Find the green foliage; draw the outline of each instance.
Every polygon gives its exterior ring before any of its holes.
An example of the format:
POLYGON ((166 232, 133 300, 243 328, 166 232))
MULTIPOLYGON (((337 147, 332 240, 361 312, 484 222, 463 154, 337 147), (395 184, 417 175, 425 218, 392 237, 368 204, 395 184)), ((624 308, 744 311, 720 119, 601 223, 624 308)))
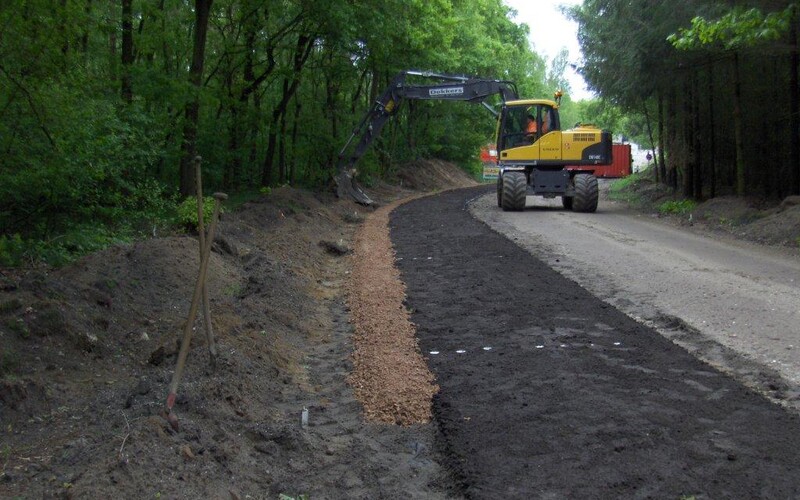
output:
MULTIPOLYGON (((370 3, 333 0, 310 2, 223 0, 214 1, 206 44, 205 72, 200 90, 187 81, 195 30, 193 7, 185 2, 134 0, 133 62, 123 66, 121 12, 119 2, 11 2, 0 7, 0 52, 3 56, 0 83, 0 265, 26 265, 36 261, 63 263, 93 249, 149 234, 174 222, 175 211, 180 225, 196 225, 195 209, 189 203, 176 208, 175 196, 182 176, 179 165, 182 155, 202 154, 205 189, 250 192, 283 184, 318 187, 329 185, 339 150, 359 118, 400 69, 420 69, 514 80, 525 97, 547 97, 563 82, 566 54, 548 61, 531 51, 528 26, 514 21, 514 12, 500 0, 376 0, 370 3), (186 104, 200 102, 196 132, 186 104), (132 98, 122 98, 121 82, 130 81, 132 98), (193 143, 192 153, 184 153, 184 141, 193 143)), ((493 135, 495 121, 483 108, 463 103, 420 103, 414 108, 405 105, 357 167, 368 184, 392 173, 400 163, 433 156, 464 164, 474 161, 477 149, 493 135)))
POLYGON ((632 189, 645 178, 641 173, 637 173, 622 178, 614 181, 609 188, 609 193, 613 195, 621 193, 625 191, 632 189))
POLYGON ((672 200, 661 203, 657 208, 660 214, 665 214, 683 215, 691 212, 696 208, 696 203, 694 200, 685 199, 681 200, 672 200))
POLYGON ((279 496, 279 500, 309 500, 310 496, 306 494, 302 494, 295 496, 293 496, 281 493, 279 496))
POLYGON ((23 307, 23 303, 19 299, 15 297, 3 302, 0 302, 0 315, 5 314, 19 310, 23 307))
POLYGON ((641 172, 616 180, 611 184, 608 194, 610 200, 620 201, 634 205, 639 205, 642 201, 640 197, 637 193, 637 188, 640 184, 650 181, 641 172))
POLYGON ((462 164, 463 166, 463 170, 475 180, 482 181, 483 177, 483 163, 478 159, 478 155, 476 153, 471 159, 462 164))
MULTIPOLYGON (((177 206, 176 210, 175 221, 177 225, 187 230, 196 230, 198 226, 198 218, 197 197, 189 196, 177 206)), ((213 197, 204 197, 203 202, 203 213, 204 223, 207 227, 211 220, 213 213, 213 209, 215 201, 213 197)))
POLYGON ((134 235, 131 230, 126 229, 113 231, 103 226, 86 225, 74 226, 59 235, 47 240, 35 238, 27 239, 17 239, 19 235, 15 235, 7 251, 3 251, 3 240, 0 236, 0 260, 10 266, 20 266, 29 265, 40 262, 57 267, 67 264, 82 256, 102 249, 115 244, 123 244, 131 241, 134 235))
MULTIPOLYGON (((272 188, 265 188, 263 187, 257 190, 247 190, 234 193, 224 202, 224 206, 221 206, 221 211, 230 212, 236 211, 241 206, 248 202, 260 199, 265 196, 270 196, 272 193, 272 188)), ((207 225, 210 219, 205 219, 207 225)))
POLYGON ((755 8, 736 7, 716 20, 711 21, 701 16, 694 17, 691 21, 691 28, 680 28, 677 33, 669 35, 666 39, 680 50, 686 50, 715 45, 727 49, 733 49, 750 46, 779 39, 784 34, 788 32, 795 5, 791 5, 782 11, 765 14, 759 9, 755 8))
POLYGON ((11 267, 19 265, 24 258, 26 251, 26 245, 22 240, 21 235, 18 233, 10 236, 4 235, 0 235, 0 266, 7 267, 11 267))
POLYGON ((11 318, 6 321, 6 326, 9 330, 18 335, 21 339, 26 339, 30 336, 30 332, 24 320, 20 318, 11 318))
POLYGON ((20 360, 18 354, 8 346, 0 345, 0 376, 4 376, 15 373, 20 368, 20 360))

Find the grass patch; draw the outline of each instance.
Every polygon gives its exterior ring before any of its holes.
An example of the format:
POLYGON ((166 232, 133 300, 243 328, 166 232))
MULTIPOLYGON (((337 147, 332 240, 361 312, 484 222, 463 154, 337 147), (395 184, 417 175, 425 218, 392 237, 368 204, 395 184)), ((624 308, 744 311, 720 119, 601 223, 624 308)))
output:
POLYGON ((667 215, 683 215, 692 212, 697 205, 695 201, 687 199, 682 200, 672 200, 661 203, 657 208, 659 213, 667 215))
POLYGON ((273 188, 267 186, 261 188, 258 190, 248 190, 231 194, 227 200, 226 200, 224 205, 227 210, 233 212, 248 202, 260 199, 266 196, 270 196, 273 192, 273 188))
POLYGON ((0 376, 8 375, 16 372, 21 365, 18 354, 6 347, 0 347, 0 376))
POLYGON ((243 285, 240 283, 235 283, 225 287, 223 291, 223 295, 233 298, 240 297, 244 289, 243 285))
POLYGON ((643 184, 648 184, 652 183, 651 178, 647 175, 648 171, 633 174, 617 180, 613 182, 609 188, 608 196, 611 200, 623 202, 636 205, 642 204, 643 198, 639 192, 643 184))
POLYGON ((14 312, 22 308, 24 304, 20 300, 16 298, 11 299, 0 303, 0 314, 6 314, 14 312))
POLYGON ((23 319, 19 318, 11 318, 6 321, 6 326, 9 330, 17 335, 22 339, 26 339, 30 337, 30 331, 27 325, 23 319))
POLYGON ((45 240, 32 238, 27 240, 18 234, 10 236, 0 236, 0 266, 16 267, 31 266, 39 262, 55 267, 59 267, 74 261, 80 257, 103 249, 111 245, 131 242, 134 238, 134 234, 130 227, 115 231, 102 226, 95 226, 87 225, 72 228, 64 233, 45 240))

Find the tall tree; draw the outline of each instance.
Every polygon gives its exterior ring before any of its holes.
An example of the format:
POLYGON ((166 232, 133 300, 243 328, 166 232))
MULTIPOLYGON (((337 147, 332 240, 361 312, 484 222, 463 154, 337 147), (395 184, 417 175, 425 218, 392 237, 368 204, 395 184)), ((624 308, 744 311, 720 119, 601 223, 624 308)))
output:
POLYGON ((121 24, 122 30, 122 42, 121 61, 122 65, 121 94, 123 100, 129 104, 133 98, 131 75, 131 67, 134 61, 133 26, 132 0, 121 0, 122 6, 122 20, 121 24))
POLYGON ((184 195, 189 195, 193 193, 195 185, 193 161, 197 153, 196 143, 200 104, 200 92, 202 85, 206 43, 210 12, 213 0, 195 0, 195 10, 194 39, 191 64, 189 72, 189 81, 193 88, 193 94, 184 108, 184 120, 182 150, 180 165, 180 192, 184 195))
MULTIPOLYGON (((744 148, 742 97, 741 50, 778 39, 789 30, 789 24, 794 16, 795 7, 792 5, 784 11, 766 14, 755 8, 747 8, 737 7, 713 22, 699 16, 692 19, 690 28, 683 28, 677 33, 668 38, 678 49, 689 50, 704 47, 716 47, 732 52, 732 77, 734 101, 733 110, 736 159, 736 194, 743 195, 746 191, 746 166, 744 148)), ((793 99, 797 99, 797 85, 794 81, 789 92, 793 99)), ((796 127, 791 133, 793 143, 798 141, 796 127)), ((798 108, 798 103, 792 102, 792 109, 798 108)), ((792 165, 792 172, 797 171, 798 166, 792 165)))

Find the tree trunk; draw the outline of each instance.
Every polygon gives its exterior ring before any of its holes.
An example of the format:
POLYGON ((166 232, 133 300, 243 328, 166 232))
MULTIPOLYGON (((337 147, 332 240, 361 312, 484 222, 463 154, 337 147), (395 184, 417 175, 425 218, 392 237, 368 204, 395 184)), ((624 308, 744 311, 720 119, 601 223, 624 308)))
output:
POLYGON ((694 70, 692 73, 692 125, 693 132, 692 137, 692 148, 693 152, 692 159, 693 166, 692 185, 692 198, 696 200, 703 200, 703 166, 702 162, 703 156, 702 148, 703 142, 703 132, 701 128, 700 111, 699 76, 699 70, 694 70))
MULTIPOLYGON (((87 25, 81 37, 81 50, 84 55, 88 54, 89 37, 89 33, 88 22, 87 25)), ((92 0, 86 0, 85 13, 87 19, 91 17, 92 13, 92 0)))
MULTIPOLYGON (((338 114, 336 111, 336 98, 338 91, 338 87, 332 75, 327 74, 325 78, 326 108, 330 121, 331 137, 338 139, 338 114)), ((331 146, 325 147, 326 164, 335 164, 337 160, 337 151, 331 146)), ((352 112, 355 116, 355 106, 353 103, 352 112)))
MULTIPOLYGON (((674 111, 677 110, 677 98, 674 88, 670 88, 668 108, 673 111, 668 117, 667 129, 669 136, 669 144, 674 148, 677 140, 678 120, 674 111)), ((670 160, 670 165, 667 171, 668 180, 668 184, 672 191, 677 191, 678 187, 678 166, 674 156, 670 160)))
POLYGON ((253 118, 249 120, 250 124, 250 129, 248 133, 249 150, 248 165, 250 165, 250 169, 248 169, 247 181, 249 186, 258 185, 258 169, 256 168, 258 155, 258 148, 257 137, 260 135, 259 130, 261 123, 259 118, 261 113, 261 97, 259 93, 255 93, 253 100, 253 118))
MULTIPOLYGON (((292 150, 296 153, 297 147, 297 141, 299 126, 300 116, 302 105, 299 100, 295 100, 295 111, 292 126, 292 132, 291 136, 292 140, 292 150)), ((296 169, 295 165, 296 161, 296 154, 293 154, 293 161, 289 164, 288 180, 291 186, 296 183, 296 169)))
POLYGON ((734 52, 733 61, 733 74, 734 102, 733 113, 734 129, 735 151, 736 179, 736 194, 742 197, 745 193, 745 167, 743 137, 742 122, 741 95, 741 86, 739 54, 734 52))
MULTIPOLYGON (((650 142, 650 149, 655 152, 656 148, 650 116, 648 109, 647 101, 642 99, 643 112, 645 117, 645 121, 650 142)), ((654 155, 654 177, 655 182, 659 182, 659 175, 658 162, 654 155)))
POLYGON ((288 181, 286 161, 286 132, 287 126, 286 117, 287 113, 285 112, 281 114, 280 125, 280 139, 278 146, 279 174, 279 182, 284 183, 288 181))
POLYGON ((205 49, 210 11, 213 0, 195 0, 195 19, 193 52, 189 75, 189 80, 193 88, 194 96, 187 104, 184 111, 184 121, 181 162, 180 167, 180 193, 185 196, 189 196, 194 192, 195 180, 193 161, 196 154, 196 142, 200 103, 199 98, 199 93, 202 83, 205 49))
POLYGON ((273 111, 272 122, 268 136, 268 144, 262 171, 261 182, 263 186, 268 186, 272 181, 274 166, 274 159, 278 142, 277 136, 281 129, 281 120, 287 109, 290 101, 296 92, 300 82, 303 67, 310 54, 314 44, 314 37, 300 33, 298 37, 294 59, 293 71, 290 77, 285 77, 283 83, 283 94, 281 100, 273 111))
POLYGON ((665 129, 664 106, 664 99, 663 92, 660 91, 658 95, 658 150, 653 153, 659 157, 656 165, 660 170, 660 176, 661 182, 668 185, 669 181, 667 177, 667 171, 665 157, 665 129))
POLYGON ((223 185, 227 188, 233 187, 237 185, 237 176, 241 169, 241 159, 239 150, 240 124, 239 126, 240 119, 238 113, 238 107, 236 103, 231 103, 229 109, 231 124, 229 128, 229 133, 228 150, 231 158, 223 176, 223 185))
POLYGON ((709 133, 709 171, 710 175, 709 184, 709 194, 710 198, 716 197, 716 191, 717 177, 716 172, 717 168, 716 149, 716 142, 715 138, 716 134, 715 105, 715 94, 714 71, 713 59, 709 58, 708 82, 709 114, 709 121, 708 125, 709 133))
POLYGON ((791 19, 790 40, 791 51, 790 60, 790 87, 789 91, 790 101, 790 157, 789 194, 800 195, 800 90, 798 87, 798 71, 800 64, 800 58, 798 54, 798 23, 797 8, 795 8, 791 19))
POLYGON ((693 100, 692 75, 684 75, 684 91, 682 97, 682 119, 683 123, 682 146, 683 151, 682 186, 683 196, 688 197, 692 197, 692 184, 694 173, 694 150, 693 152, 695 130, 694 132, 693 107, 692 102, 693 100))
MULTIPOLYGON (((244 112, 244 116, 250 121, 247 111, 250 96, 254 94, 267 76, 274 68, 274 59, 271 54, 271 49, 268 49, 268 57, 269 63, 264 73, 257 78, 255 74, 254 55, 256 51, 257 25, 259 21, 258 12, 257 9, 241 20, 245 27, 245 42, 243 76, 243 86, 236 97, 234 87, 234 68, 231 69, 226 77, 226 81, 228 88, 228 95, 230 102, 231 123, 229 127, 229 150, 232 156, 228 166, 225 171, 224 184, 231 186, 239 186, 244 177, 242 173, 242 161, 243 153, 238 150, 246 148, 247 140, 252 138, 253 134, 246 133, 247 124, 240 119, 240 112, 244 112)), ((256 144, 252 141, 248 150, 252 162, 255 157, 254 149, 256 144)), ((255 124, 250 124, 251 128, 255 124)))
POLYGON ((132 0, 122 0, 122 42, 121 59, 122 67, 121 90, 121 96, 124 101, 129 104, 132 102, 133 97, 131 77, 131 68, 134 61, 133 36, 132 29, 133 25, 132 4, 132 0))

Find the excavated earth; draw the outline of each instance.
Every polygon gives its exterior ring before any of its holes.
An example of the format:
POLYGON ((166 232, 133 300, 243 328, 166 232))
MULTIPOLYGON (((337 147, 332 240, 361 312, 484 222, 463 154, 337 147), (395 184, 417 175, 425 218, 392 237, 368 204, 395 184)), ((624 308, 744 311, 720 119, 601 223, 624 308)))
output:
MULTIPOLYGON (((385 222, 376 224, 370 217, 373 211, 329 195, 284 188, 222 216, 210 261, 208 286, 219 358, 214 369, 210 365, 202 322, 196 322, 192 345, 174 409, 180 427, 175 431, 163 417, 165 402, 198 273, 198 238, 179 234, 110 248, 58 270, 2 270, 0 309, 0 498, 279 498, 413 498, 446 497, 450 482, 442 471, 435 447, 435 426, 422 423, 430 420, 430 396, 436 388, 416 346, 407 312, 402 306, 403 288, 398 279, 384 281, 383 269, 392 259, 385 222), (367 245, 382 239, 383 249, 352 256, 357 231, 367 245), (374 303, 362 305, 348 291, 373 290, 374 303), (354 341, 375 326, 390 342, 371 338, 354 346, 354 341), (392 372, 398 386, 382 386, 374 371, 392 372), (375 350, 371 347, 394 343, 396 327, 407 336, 399 347, 375 350), (365 327, 359 316, 380 321, 365 327), (371 274, 365 265, 384 266, 371 274), (300 425, 304 407, 309 423, 300 425)), ((439 161, 409 165, 402 188, 380 184, 369 191, 374 199, 385 202, 436 189, 475 185, 463 172, 439 161)))
POLYGON ((420 161, 398 173, 399 187, 380 184, 368 191, 383 207, 366 208, 322 194, 283 188, 223 216, 213 245, 208 284, 219 356, 215 367, 210 364, 202 321, 194 322, 194 337, 176 403, 177 430, 164 419, 164 406, 198 272, 197 237, 169 235, 107 249, 61 269, 0 270, 0 498, 392 498, 448 498, 731 497, 800 497, 798 418, 691 357, 685 351, 599 301, 469 215, 464 204, 486 188, 451 191, 399 204, 422 193, 475 185, 450 164, 420 161))

